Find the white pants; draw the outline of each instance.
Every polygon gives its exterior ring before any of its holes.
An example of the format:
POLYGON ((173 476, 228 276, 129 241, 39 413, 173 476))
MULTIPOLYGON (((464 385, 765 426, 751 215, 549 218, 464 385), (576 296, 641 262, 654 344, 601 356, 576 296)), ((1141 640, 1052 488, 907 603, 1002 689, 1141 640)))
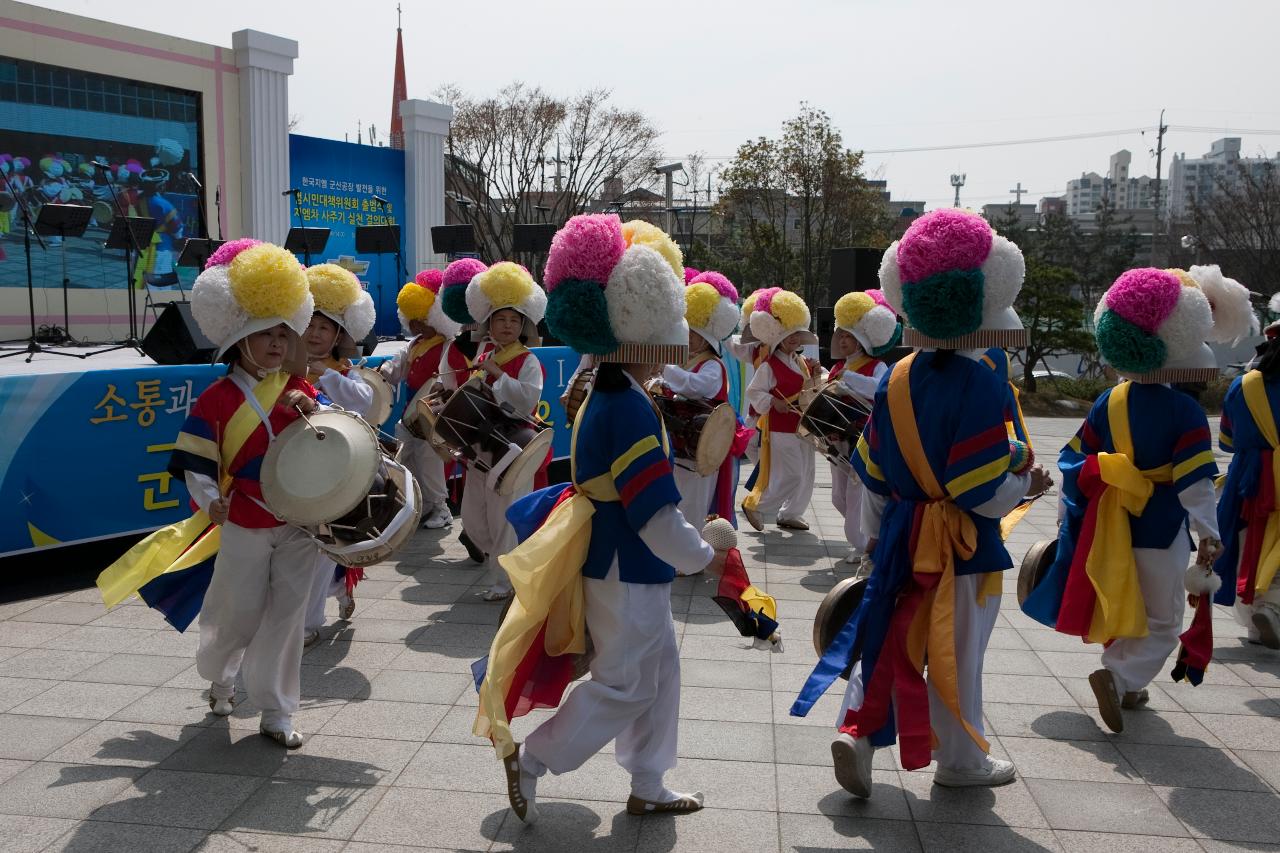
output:
POLYGON ((859 552, 865 553, 870 539, 863 530, 861 523, 862 508, 862 500, 865 487, 861 480, 856 474, 847 472, 836 464, 831 464, 832 488, 832 503, 844 519, 844 533, 849 544, 859 552))
POLYGON ((1116 639, 1101 654, 1102 665, 1111 672, 1120 693, 1135 692, 1146 687, 1159 673, 1177 647, 1182 629, 1186 596, 1184 580, 1190 557, 1190 542, 1185 532, 1180 531, 1174 541, 1167 549, 1133 548, 1139 584, 1146 610, 1148 633, 1146 637, 1116 639))
POLYGON ((200 631, 196 662, 199 676, 210 681, 212 697, 231 698, 235 691, 235 677, 242 669, 249 700, 262 711, 262 725, 275 729, 286 728, 299 703, 304 614, 315 572, 317 547, 301 530, 285 525, 264 529, 247 529, 228 522, 222 526, 220 549, 200 615, 200 631))
POLYGON ((815 473, 815 451, 812 446, 793 433, 774 433, 770 435, 771 449, 770 476, 768 487, 757 508, 763 516, 777 511, 777 519, 801 519, 809 504, 812 496, 815 473))
POLYGON ((511 587, 508 577, 498 562, 498 557, 512 550, 517 543, 515 531, 506 518, 506 511, 516 499, 530 493, 532 486, 532 473, 526 482, 518 483, 511 496, 502 496, 486 485, 487 473, 473 467, 469 469, 461 505, 462 526, 467 535, 478 548, 486 553, 487 581, 494 591, 510 592, 511 587))
MULTIPOLYGON (((954 629, 959 707, 975 730, 984 736, 982 689, 983 664, 987 645, 999 614, 1000 596, 988 596, 980 607, 976 601, 976 594, 984 576, 978 574, 955 577, 955 622, 954 629)), ((928 687, 931 726, 938 740, 938 746, 931 755, 939 766, 959 770, 972 770, 982 767, 987 756, 971 738, 961 723, 941 701, 930 678, 928 687)), ((837 719, 837 727, 844 725, 847 710, 860 708, 865 697, 860 661, 854 666, 837 719)), ((880 665, 889 664, 882 658, 880 665)))
POLYGON ((305 632, 318 631, 325 623, 325 605, 329 596, 345 595, 345 579, 335 578, 336 564, 334 560, 322 552, 317 552, 313 577, 304 622, 305 632))
POLYGON ((679 462, 673 468, 674 476, 681 498, 678 508, 687 522, 697 530, 701 531, 706 522, 719 471, 707 476, 699 476, 696 471, 683 467, 683 463, 679 462))
POLYGON ((670 604, 671 584, 632 584, 619 581, 616 561, 606 580, 584 578, 585 618, 596 651, 590 667, 591 679, 574 686, 555 714, 527 737, 524 749, 555 775, 574 770, 614 740, 617 763, 632 774, 632 793, 650 799, 662 790, 662 776, 676 765, 680 690, 679 657, 670 604))
POLYGON ((396 437, 401 443, 399 461, 407 468, 417 481, 423 493, 423 511, 421 516, 424 520, 431 514, 432 508, 446 506, 447 490, 443 460, 432 448, 428 441, 414 437, 401 423, 396 423, 396 437))
MULTIPOLYGON (((1253 623, 1253 616, 1258 606, 1264 604, 1268 605, 1280 612, 1280 574, 1276 575, 1270 586, 1263 594, 1255 594, 1254 602, 1250 604, 1243 603, 1238 595, 1234 607, 1234 614, 1238 623, 1247 628, 1250 636, 1256 639, 1257 631, 1253 623)), ((1243 558, 1245 530, 1239 533, 1239 549, 1243 558)), ((1237 578, 1240 572, 1240 562, 1237 561, 1237 578)))

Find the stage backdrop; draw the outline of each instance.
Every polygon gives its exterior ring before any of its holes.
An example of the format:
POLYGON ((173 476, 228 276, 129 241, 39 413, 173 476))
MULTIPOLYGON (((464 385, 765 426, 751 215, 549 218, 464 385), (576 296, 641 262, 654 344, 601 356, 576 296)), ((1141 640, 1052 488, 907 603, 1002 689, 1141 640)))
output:
MULTIPOLYGON (((157 366, 114 370, 0 377, 0 423, 5 424, 0 444, 0 556, 150 530, 185 518, 190 512, 185 485, 164 471, 176 436, 198 394, 226 370, 221 366, 157 366)), ((554 457, 568 457, 569 437, 559 399, 578 360, 577 354, 563 346, 534 349, 547 374, 539 414, 554 426, 554 457)), ((399 407, 386 428, 391 433, 399 407)))
MULTIPOLYGON (((342 264, 357 273, 373 297, 377 308, 377 333, 386 336, 399 334, 395 300, 403 281, 394 255, 357 254, 355 250, 355 231, 358 226, 397 224, 401 226, 404 241, 403 254, 406 265, 413 256, 403 224, 405 200, 405 168, 404 151, 290 134, 290 187, 300 190, 291 224, 297 226, 331 228, 328 243, 322 256, 312 258, 312 263, 331 262, 342 264), (375 194, 387 200, 386 209, 374 199, 375 194)), ((418 271, 409 269, 410 279, 418 271)))

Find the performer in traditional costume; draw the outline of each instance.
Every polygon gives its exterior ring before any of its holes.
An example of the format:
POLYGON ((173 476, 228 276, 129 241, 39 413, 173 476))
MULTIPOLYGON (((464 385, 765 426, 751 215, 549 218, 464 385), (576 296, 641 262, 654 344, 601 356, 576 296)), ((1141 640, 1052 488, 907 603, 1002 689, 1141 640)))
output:
MULTIPOLYGON (((841 381, 868 409, 887 367, 880 357, 895 347, 901 337, 901 327, 896 315, 879 290, 849 293, 840 297, 834 307, 835 328, 830 346, 832 358, 840 359, 828 371, 828 381, 841 381)), ((831 467, 833 504, 844 520, 844 530, 850 549, 846 557, 846 563, 855 563, 867 556, 870 537, 862 528, 861 508, 863 489, 860 477, 832 463, 831 467)))
MULTIPOLYGON (((725 365, 719 356, 719 348, 732 333, 738 322, 737 290, 723 274, 709 271, 697 274, 687 282, 684 292, 686 308, 685 317, 689 327, 689 359, 681 365, 666 365, 661 372, 664 392, 715 405, 728 403, 729 383, 725 365)), ((716 472, 702 477, 688 460, 676 460, 674 474, 681 496, 680 510, 689 524, 700 530, 709 515, 732 516, 735 462, 731 453, 716 472)))
POLYGON ((810 529, 803 516, 812 496, 815 467, 815 450, 796 435, 799 419, 798 399, 805 388, 815 386, 821 381, 820 366, 804 357, 800 350, 805 344, 817 344, 817 337, 809 330, 810 316, 808 307, 799 296, 788 291, 779 290, 773 293, 757 292, 750 320, 750 332, 768 354, 757 367, 747 390, 747 400, 758 417, 757 425, 760 436, 760 458, 759 473, 753 488, 742 504, 743 515, 756 530, 763 530, 764 516, 777 511, 777 527, 795 530, 810 529))
MULTIPOLYGON (((512 262, 500 262, 474 277, 467 286, 466 297, 468 312, 485 331, 485 339, 476 357, 474 375, 483 377, 498 403, 520 416, 535 417, 541 397, 544 379, 542 367, 525 343, 537 336, 536 328, 546 311, 547 295, 525 268, 512 262)), ((533 479, 519 483, 509 495, 500 495, 486 473, 473 467, 469 469, 462 502, 462 520, 467 535, 477 549, 485 554, 489 570, 489 587, 481 596, 487 601, 502 601, 512 596, 511 584, 497 559, 516 545, 515 533, 505 515, 512 502, 533 490, 533 479)))
MULTIPOLYGON (((1089 677, 1103 723, 1115 733, 1124 730, 1123 709, 1137 708, 1148 700, 1147 687, 1178 645, 1187 593, 1199 596, 1209 592, 1206 568, 1188 569, 1191 542, 1188 525, 1199 539, 1198 562, 1207 566, 1221 549, 1215 513, 1214 479, 1216 472, 1207 417, 1196 401, 1167 383, 1205 380, 1218 375, 1213 354, 1205 342, 1213 332, 1214 314, 1203 290, 1185 271, 1142 268, 1124 272, 1101 298, 1095 313, 1095 335, 1101 356, 1125 379, 1099 397, 1073 439, 1060 451, 1062 521, 1053 567, 1023 603, 1023 612, 1061 632, 1103 645, 1102 666, 1089 677)), ((1206 651, 1197 668, 1208 664, 1206 651)))
POLYGON ((640 221, 623 224, 612 214, 574 216, 555 236, 547 263, 548 324, 555 335, 579 352, 593 354, 599 363, 594 386, 575 419, 571 456, 572 483, 538 491, 513 506, 510 515, 527 539, 502 560, 518 593, 493 643, 481 688, 475 734, 490 737, 505 767, 512 810, 525 823, 536 819, 536 782, 546 772, 569 773, 613 741, 618 763, 631 774, 630 814, 683 813, 702 808, 702 796, 668 790, 663 777, 676 763, 680 682, 678 651, 670 607, 671 585, 677 567, 700 568, 722 559, 681 516, 666 431, 643 384, 665 364, 685 361, 688 345, 679 248, 659 229, 640 221), (572 672, 552 684, 541 677, 585 648, 585 629, 592 635, 591 679, 577 684, 553 715, 520 745, 513 743, 508 721, 533 707, 557 705, 572 672))
MULTIPOLYGON (((330 403, 362 416, 366 414, 373 402, 373 388, 352 369, 350 358, 357 353, 357 341, 363 340, 373 328, 376 316, 373 301, 353 272, 335 264, 319 264, 305 270, 316 310, 304 336, 308 357, 308 381, 330 403)), ((304 647, 316 642, 324 622, 325 601, 331 596, 338 599, 340 619, 350 620, 355 608, 354 589, 364 572, 339 565, 320 551, 316 557, 316 570, 304 624, 304 647)))
MULTIPOLYGON (((1216 515, 1225 549, 1214 565, 1223 582, 1215 597, 1216 604, 1233 605, 1236 618, 1247 630, 1248 640, 1271 649, 1280 649, 1280 582, 1276 581, 1280 563, 1280 508, 1275 500, 1280 479, 1277 475, 1280 411, 1280 321, 1269 324, 1254 367, 1231 383, 1225 398, 1220 423, 1220 449, 1232 454, 1216 515)), ((1214 291, 1220 288, 1231 291, 1244 286, 1226 277, 1217 266, 1192 267, 1190 272, 1211 297, 1216 308, 1221 299, 1214 299, 1214 291)), ((1272 313, 1280 313, 1280 296, 1273 296, 1269 306, 1272 313)), ((1242 321, 1235 331, 1246 329, 1242 321)))
POLYGON ((871 416, 851 460, 867 490, 862 506, 863 526, 872 532, 873 568, 862 603, 829 646, 790 711, 803 717, 837 677, 853 664, 832 750, 836 781, 858 797, 870 796, 873 749, 898 741, 904 769, 919 769, 936 760, 935 783, 948 786, 994 786, 1014 780, 1012 763, 991 758, 983 730, 981 679, 984 650, 999 612, 1003 571, 1012 565, 1000 537, 1000 520, 1045 473, 1031 475, 1032 459, 1026 446, 1008 440, 1004 417, 1007 385, 979 359, 990 343, 1020 344, 1026 338, 1012 305, 1021 286, 1024 269, 1021 252, 974 213, 945 208, 921 217, 886 251, 879 274, 884 297, 909 323, 903 340, 920 349, 893 367, 877 389, 871 416))
POLYGON ((188 521, 166 528, 139 543, 98 579, 108 607, 137 591, 182 631, 199 612, 200 630, 196 662, 200 676, 210 681, 209 706, 216 716, 233 713, 236 676, 242 673, 249 700, 261 711, 260 732, 289 749, 299 748, 304 740, 291 723, 299 702, 304 615, 316 568, 315 543, 303 530, 281 522, 264 503, 258 472, 271 440, 298 417, 316 409, 315 391, 305 378, 284 371, 287 363, 304 372, 305 358, 301 337, 313 315, 314 304, 305 273, 293 255, 279 246, 238 239, 217 250, 191 288, 192 313, 204 335, 218 344, 218 357, 230 363, 229 375, 217 380, 197 399, 177 439, 168 472, 183 479, 198 510, 188 521), (215 552, 211 580, 206 566, 215 552))
MULTIPOLYGON (((439 270, 428 269, 419 273, 414 282, 405 284, 397 296, 398 313, 401 324, 413 337, 407 346, 382 365, 381 372, 393 384, 404 382, 408 392, 407 406, 416 406, 418 400, 437 389, 455 390, 466 378, 470 363, 454 341, 462 327, 443 311, 439 295, 445 275, 439 270)), ((400 460, 413 474, 423 492, 423 528, 438 529, 452 525, 452 514, 449 508, 445 464, 426 439, 416 437, 401 421, 396 427, 396 437, 401 442, 400 460)))

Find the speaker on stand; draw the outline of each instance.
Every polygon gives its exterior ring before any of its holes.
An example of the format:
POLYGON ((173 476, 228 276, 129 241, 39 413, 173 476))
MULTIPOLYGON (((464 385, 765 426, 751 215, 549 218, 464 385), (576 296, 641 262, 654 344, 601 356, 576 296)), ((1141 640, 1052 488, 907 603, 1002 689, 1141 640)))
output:
POLYGON ((145 335, 141 344, 142 351, 159 365, 195 364, 210 364, 217 350, 217 344, 204 336, 191 314, 191 304, 186 301, 174 301, 166 304, 159 317, 145 335))

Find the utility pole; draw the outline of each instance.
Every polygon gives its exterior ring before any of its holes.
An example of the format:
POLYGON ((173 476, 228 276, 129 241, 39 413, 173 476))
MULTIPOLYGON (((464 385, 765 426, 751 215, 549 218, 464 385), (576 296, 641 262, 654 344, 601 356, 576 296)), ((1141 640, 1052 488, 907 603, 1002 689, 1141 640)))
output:
POLYGON ((962 173, 960 174, 952 174, 950 177, 950 182, 955 192, 954 202, 953 207, 960 208, 960 189, 965 185, 966 174, 962 173))
POLYGON ((1155 153, 1157 160, 1155 194, 1155 205, 1153 214, 1152 257, 1152 264, 1157 265, 1157 248, 1161 230, 1161 188, 1162 168, 1163 138, 1168 128, 1164 121, 1165 110, 1162 108, 1158 125, 1157 142, 1155 153))

